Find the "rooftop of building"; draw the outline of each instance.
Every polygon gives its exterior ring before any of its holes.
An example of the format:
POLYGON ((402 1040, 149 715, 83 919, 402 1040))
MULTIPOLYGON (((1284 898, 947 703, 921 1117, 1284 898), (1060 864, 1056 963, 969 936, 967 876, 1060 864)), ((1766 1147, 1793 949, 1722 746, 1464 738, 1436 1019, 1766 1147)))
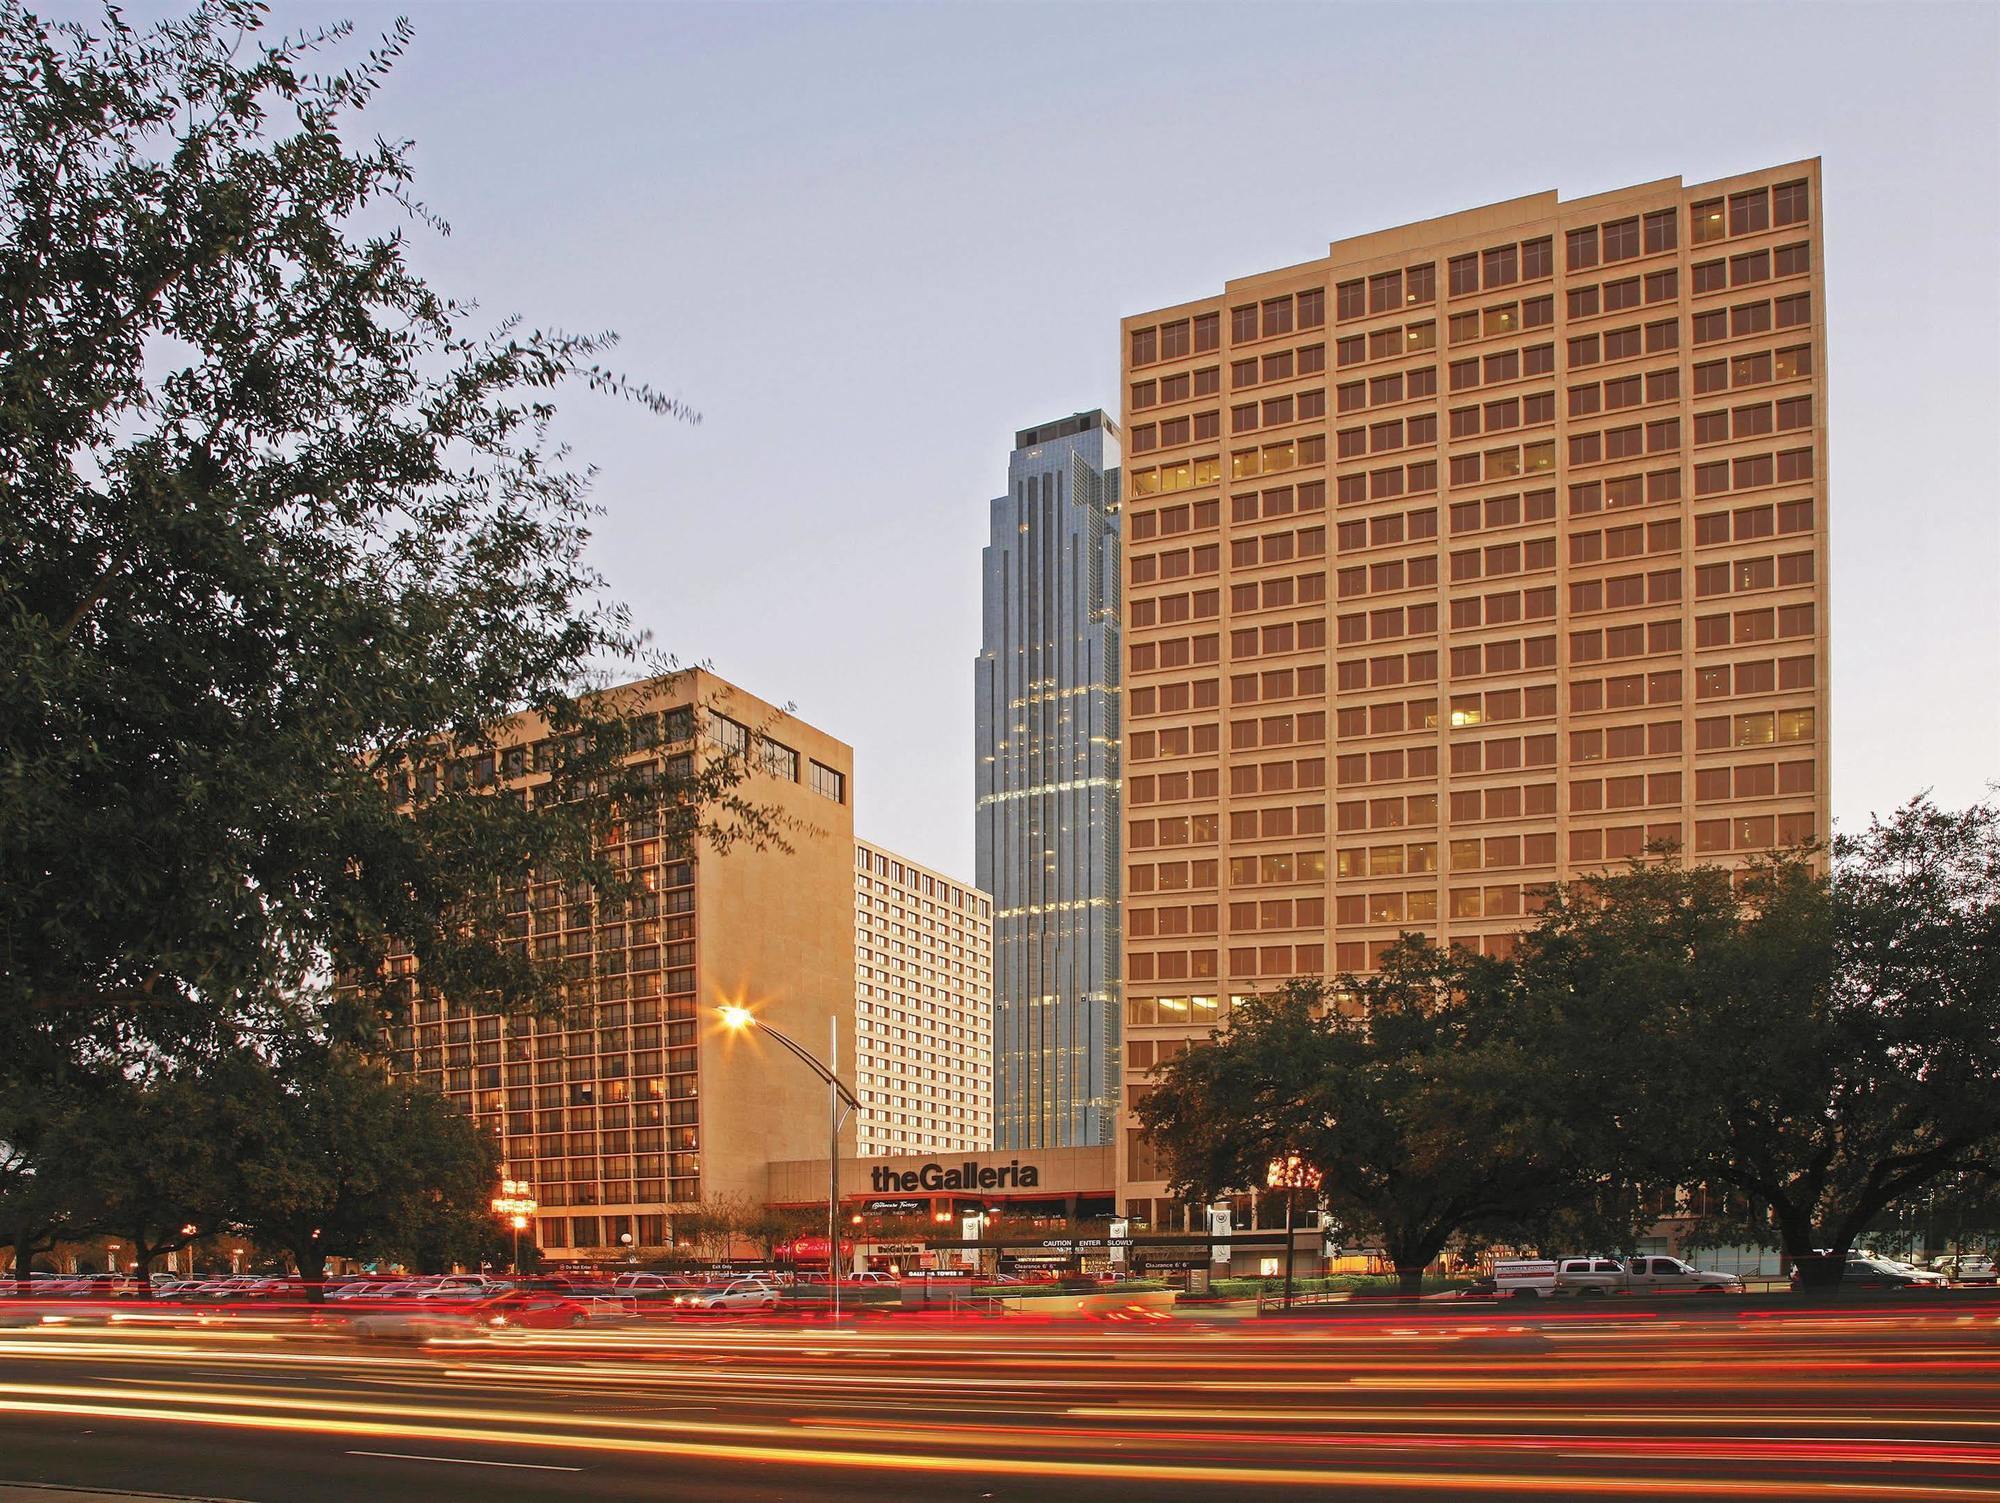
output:
POLYGON ((1033 427, 1016 431, 1015 449, 1021 450, 1099 429, 1109 432, 1115 437, 1118 432, 1116 423, 1101 409, 1091 409, 1033 427))
MULTIPOLYGON (((1324 256, 1226 279, 1221 289, 1224 297, 1246 288, 1259 291, 1290 278, 1322 275, 1331 267, 1361 263, 1391 253, 1400 254, 1415 245, 1442 244, 1503 233, 1507 229, 1576 214, 1598 214, 1631 200, 1656 199, 1666 193, 1685 194, 1726 191, 1748 180, 1794 175, 1818 178, 1820 157, 1750 168, 1740 173, 1691 184, 1676 175, 1568 198, 1551 189, 1332 240, 1324 256)), ((1123 324, 1142 323, 1210 304, 1218 294, 1213 293, 1124 316, 1123 324)))

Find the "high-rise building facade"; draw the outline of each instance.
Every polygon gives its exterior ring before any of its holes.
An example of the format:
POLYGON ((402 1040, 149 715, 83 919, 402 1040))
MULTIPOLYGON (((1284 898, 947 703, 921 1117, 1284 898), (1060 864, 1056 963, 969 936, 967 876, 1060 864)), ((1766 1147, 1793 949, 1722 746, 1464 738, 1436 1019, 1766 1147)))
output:
POLYGON ((1008 468, 1008 492, 990 503, 990 541, 983 553, 983 640, 975 671, 976 882, 993 897, 995 1142, 999 1148, 1067 1147, 1109 1142, 1113 1130, 1119 1080, 1120 466, 1118 429, 1102 412, 1092 410, 1018 433, 1008 468))
POLYGON ((864 840, 855 842, 855 1088, 861 1102, 856 1146, 861 1157, 938 1152, 983 1152, 993 1147, 992 996, 992 907, 989 895, 864 840))
MULTIPOLYGON (((749 1031, 733 1034, 718 1024, 722 1005, 741 1005, 817 1052, 825 1047, 832 1018, 850 1048, 854 920, 850 747, 710 674, 693 671, 616 691, 647 724, 637 754, 670 775, 676 759, 703 757, 716 747, 747 754, 751 770, 739 793, 790 821, 789 850, 737 841, 725 849, 676 849, 643 821, 627 821, 611 854, 644 890, 622 909, 554 883, 523 886, 510 894, 516 944, 567 959, 577 972, 560 1016, 502 1016, 417 988, 406 1021, 391 1032, 397 1067, 441 1090, 500 1143, 506 1177, 530 1181, 537 1201, 536 1242, 554 1256, 608 1256, 669 1243, 673 1211, 718 1198, 763 1197, 769 1161, 825 1155, 828 1131, 825 1089, 805 1068, 749 1031)), ((527 714, 496 728, 496 754, 483 754, 474 777, 501 792, 533 791, 548 781, 546 724, 527 714)), ((390 971, 415 976, 412 956, 391 954, 390 971)))
MULTIPOLYGON (((1226 1016, 1233 1001, 1294 975, 1366 970, 1402 929, 1502 954, 1539 907, 1539 889, 1673 841, 1693 861, 1725 863, 1828 832, 1825 322, 1817 160, 1691 187, 1673 178, 1565 203, 1550 192, 1332 244, 1326 258, 1229 282, 1218 294, 1123 321, 1127 452, 1125 1014, 1130 1107, 1146 1069, 1226 1016)), ((1119 1180, 1136 1216, 1168 1215, 1156 1166, 1128 1121, 1119 1180)))

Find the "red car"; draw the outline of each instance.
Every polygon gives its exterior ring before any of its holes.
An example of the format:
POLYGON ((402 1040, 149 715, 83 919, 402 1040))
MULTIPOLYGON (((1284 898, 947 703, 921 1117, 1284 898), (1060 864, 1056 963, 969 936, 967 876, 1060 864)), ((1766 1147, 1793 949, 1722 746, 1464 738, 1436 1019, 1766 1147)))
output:
POLYGON ((346 1328, 358 1336, 415 1339, 479 1335, 508 1330, 564 1329, 584 1326, 592 1320, 592 1304, 562 1291, 529 1287, 467 1300, 428 1300, 385 1306, 354 1305, 346 1328))

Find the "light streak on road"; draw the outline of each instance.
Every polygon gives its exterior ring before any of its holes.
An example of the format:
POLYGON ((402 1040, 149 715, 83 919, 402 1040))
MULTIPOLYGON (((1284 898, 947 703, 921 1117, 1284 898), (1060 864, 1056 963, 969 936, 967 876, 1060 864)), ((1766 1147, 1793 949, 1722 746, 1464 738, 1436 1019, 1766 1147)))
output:
POLYGON ((1137 1486, 1160 1498, 1206 1489, 1330 1487, 1407 1495, 1898 1499, 2000 1497, 2000 1303, 1839 1311, 1568 1312, 1517 1320, 1487 1311, 1341 1315, 1333 1320, 1218 1323, 860 1323, 839 1334, 801 1322, 657 1323, 644 1329, 526 1332, 418 1344, 364 1343, 308 1327, 237 1329, 145 1323, 0 1331, 0 1448, 13 1425, 65 1422, 255 1434, 423 1468, 590 1469, 593 1457, 649 1467, 750 1466, 902 1477, 914 1498, 941 1476, 1137 1486))

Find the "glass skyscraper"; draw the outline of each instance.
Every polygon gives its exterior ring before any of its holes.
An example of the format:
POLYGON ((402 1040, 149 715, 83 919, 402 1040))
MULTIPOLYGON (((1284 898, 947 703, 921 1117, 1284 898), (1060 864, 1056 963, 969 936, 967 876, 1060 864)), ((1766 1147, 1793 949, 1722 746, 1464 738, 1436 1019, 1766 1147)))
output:
POLYGON ((996 1147, 1021 1149, 1110 1143, 1120 1081, 1120 430, 1100 411, 1089 411, 1017 433, 1006 494, 991 501, 989 545, 983 550, 983 644, 975 667, 976 881, 993 899, 993 1028, 996 1147))

